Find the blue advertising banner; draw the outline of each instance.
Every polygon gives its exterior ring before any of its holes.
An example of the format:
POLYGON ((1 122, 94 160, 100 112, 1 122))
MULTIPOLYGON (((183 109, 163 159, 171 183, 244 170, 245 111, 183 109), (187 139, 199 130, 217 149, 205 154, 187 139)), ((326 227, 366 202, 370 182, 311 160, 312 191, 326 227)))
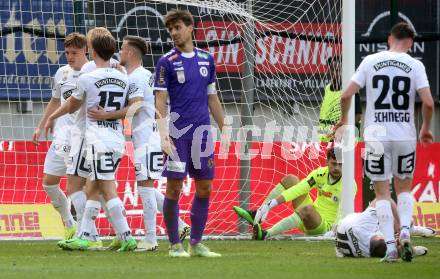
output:
POLYGON ((63 53, 63 39, 66 34, 72 32, 74 27, 73 0, 67 1, 21 0, 10 0, 8 1, 0 1, 0 100, 48 100, 51 96, 51 78, 59 67, 67 63, 66 59, 63 53))

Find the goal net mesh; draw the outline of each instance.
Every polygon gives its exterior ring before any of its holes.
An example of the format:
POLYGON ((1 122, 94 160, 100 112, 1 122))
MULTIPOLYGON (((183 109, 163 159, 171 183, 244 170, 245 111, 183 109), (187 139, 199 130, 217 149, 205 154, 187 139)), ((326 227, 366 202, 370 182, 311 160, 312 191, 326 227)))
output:
MULTIPOLYGON (((218 93, 232 132, 232 145, 227 156, 218 157, 218 143, 216 147, 215 172, 208 223, 206 229, 206 235, 235 235, 252 232, 241 223, 231 207, 241 205, 256 210, 271 190, 286 175, 290 173, 304 179, 312 170, 324 164, 327 145, 318 143, 320 105, 325 87, 329 82, 327 59, 340 53, 340 39, 341 1, 315 0, 251 0, 183 1, 175 0, 153 1, 25 1, 11 0, 0 2, 0 136, 0 237, 11 236, 20 237, 29 236, 44 237, 51 236, 48 232, 38 233, 34 226, 54 226, 61 218, 50 210, 50 201, 42 187, 43 163, 50 141, 44 141, 37 147, 31 144, 31 136, 51 96, 51 79, 59 67, 67 63, 63 50, 63 40, 66 34, 75 31, 85 33, 91 28, 101 26, 109 29, 120 44, 124 35, 138 35, 150 42, 150 53, 144 57, 144 67, 152 72, 159 58, 174 46, 164 24, 164 15, 172 8, 188 9, 195 17, 194 38, 196 46, 211 52, 216 63, 218 93), (37 206, 43 206, 44 210, 36 210, 37 206)), ((117 176, 118 192, 125 205, 130 226, 134 234, 143 235, 142 205, 136 186, 133 162, 133 150, 129 135, 131 130, 127 124, 127 151, 120 165, 117 176)), ((181 217, 190 224, 189 213, 194 192, 194 180, 186 178, 180 201, 181 217)), ((291 204, 273 209, 263 227, 268 227, 293 213, 291 204)), ((115 233, 102 213, 97 221, 101 236, 115 233)), ((157 234, 165 234, 165 225, 159 212, 157 234)), ((158 180, 156 187, 164 193, 166 178, 158 180)), ((338 114, 338 104, 332 104, 331 113, 338 114)), ((64 190, 67 182, 63 178, 61 185, 64 190)))

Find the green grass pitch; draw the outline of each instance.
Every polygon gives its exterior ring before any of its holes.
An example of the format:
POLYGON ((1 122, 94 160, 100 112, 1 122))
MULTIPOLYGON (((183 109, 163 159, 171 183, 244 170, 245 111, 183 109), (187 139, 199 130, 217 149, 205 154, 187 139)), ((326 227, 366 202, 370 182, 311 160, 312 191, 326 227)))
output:
POLYGON ((207 241, 206 243, 212 250, 223 254, 222 258, 214 259, 200 258, 178 259, 171 259, 167 257, 167 242, 161 242, 158 252, 146 253, 88 252, 68 252, 58 249, 54 241, 8 241, 0 242, 0 278, 53 278, 62 279, 73 278, 77 279, 114 278, 182 278, 197 279, 220 278, 224 279, 235 278, 250 278, 254 279, 273 278, 317 278, 321 279, 366 278, 401 278, 405 279, 414 278, 439 278, 440 268, 440 239, 431 239, 415 238, 413 243, 417 245, 423 245, 429 248, 428 255, 414 259, 412 263, 401 262, 392 264, 380 263, 378 259, 337 259, 334 255, 334 247, 332 242, 288 241, 207 241))

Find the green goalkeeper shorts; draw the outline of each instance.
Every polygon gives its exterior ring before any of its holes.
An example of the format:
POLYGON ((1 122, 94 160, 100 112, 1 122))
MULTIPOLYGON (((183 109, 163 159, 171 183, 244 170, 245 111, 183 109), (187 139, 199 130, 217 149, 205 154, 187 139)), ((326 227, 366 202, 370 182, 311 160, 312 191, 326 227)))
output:
MULTIPOLYGON (((326 232, 330 231, 332 227, 332 223, 329 222, 320 214, 321 218, 321 222, 317 227, 313 229, 309 229, 305 228, 303 223, 300 224, 298 228, 299 229, 303 231, 306 235, 313 236, 325 234, 326 232)), ((320 213, 320 212, 318 210, 317 212, 320 213)))
POLYGON ((320 235, 324 234, 332 228, 332 223, 328 222, 321 212, 319 210, 314 204, 313 200, 310 195, 311 194, 307 194, 301 204, 297 205, 296 209, 298 209, 307 205, 312 205, 320 216, 321 216, 321 222, 319 226, 315 228, 310 230, 305 228, 302 222, 299 224, 298 229, 302 230, 305 234, 311 236, 320 235))

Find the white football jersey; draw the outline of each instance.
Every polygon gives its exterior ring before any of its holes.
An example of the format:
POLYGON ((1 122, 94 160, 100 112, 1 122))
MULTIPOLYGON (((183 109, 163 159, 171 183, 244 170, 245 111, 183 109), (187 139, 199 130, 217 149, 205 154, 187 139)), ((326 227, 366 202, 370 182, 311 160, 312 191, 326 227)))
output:
MULTIPOLYGON (((84 102, 83 104, 78 110, 75 114, 74 124, 72 132, 71 131, 72 137, 71 141, 75 144, 80 144, 80 143, 82 139, 81 138, 85 135, 86 123, 87 104, 84 102)), ((92 60, 93 61, 89 61, 83 65, 80 71, 80 75, 81 75, 95 71, 97 69, 96 66, 95 62, 92 60)), ((110 60, 110 64, 113 66, 120 63, 118 61, 112 58, 110 60)), ((122 69, 125 71, 125 68, 122 69)))
MULTIPOLYGON (((85 100, 87 110, 99 106, 103 107, 107 111, 114 111, 122 109, 125 105, 129 86, 127 76, 114 68, 99 68, 94 71, 89 73, 83 74, 79 77, 77 90, 71 95, 78 100, 85 100)), ((86 140, 87 144, 97 144, 103 142, 113 142, 124 143, 123 126, 121 119, 109 120, 95 120, 91 119, 86 116, 86 140)))
POLYGON ((366 105, 365 120, 364 139, 367 141, 405 141, 416 140, 417 136, 414 121, 414 106, 416 91, 423 88, 429 87, 429 84, 423 63, 407 54, 388 51, 385 51, 366 56, 351 79, 362 88, 366 86, 367 107, 366 105))
POLYGON ((370 257, 370 241, 372 237, 378 235, 382 235, 379 229, 379 226, 375 208, 369 207, 362 213, 353 213, 348 215, 339 222, 337 228, 337 237, 338 241, 348 244, 351 250, 346 252, 350 253, 355 257, 370 257), (345 235, 347 239, 345 242, 342 238, 344 237, 339 234, 345 235))
POLYGON ((152 76, 151 72, 141 66, 136 69, 128 76, 130 84, 129 98, 136 97, 143 97, 144 101, 137 114, 133 116, 132 123, 132 140, 135 148, 143 144, 147 143, 154 132, 157 132, 155 117, 155 109, 153 89, 150 83, 152 76))
MULTIPOLYGON (((68 98, 69 98, 76 87, 77 81, 80 71, 76 71, 69 66, 70 65, 66 65, 59 68, 56 73, 53 79, 52 97, 60 100, 62 106, 68 98)), ((67 114, 63 116, 58 118, 55 125, 54 130, 54 137, 53 142, 60 143, 64 143, 69 141, 70 137, 71 126, 75 123, 76 114, 67 114)))

